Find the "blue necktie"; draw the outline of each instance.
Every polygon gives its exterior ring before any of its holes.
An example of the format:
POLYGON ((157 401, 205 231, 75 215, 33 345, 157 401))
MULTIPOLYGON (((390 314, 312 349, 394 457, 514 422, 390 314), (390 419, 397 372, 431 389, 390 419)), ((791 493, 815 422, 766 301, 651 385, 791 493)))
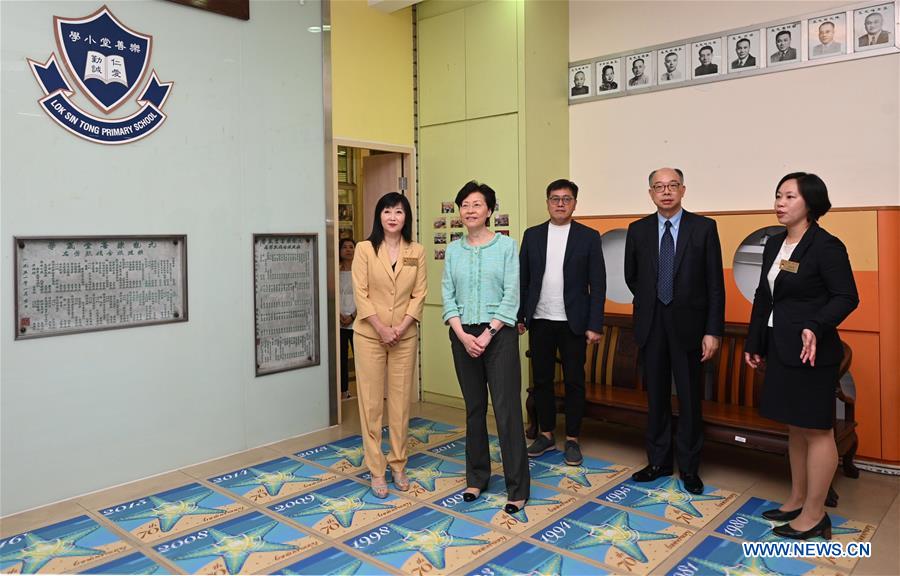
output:
POLYGON ((671 232, 672 224, 668 219, 665 223, 665 230, 662 236, 659 251, 658 282, 658 297, 661 302, 666 305, 670 304, 673 300, 674 280, 674 258, 675 254, 674 239, 671 232))

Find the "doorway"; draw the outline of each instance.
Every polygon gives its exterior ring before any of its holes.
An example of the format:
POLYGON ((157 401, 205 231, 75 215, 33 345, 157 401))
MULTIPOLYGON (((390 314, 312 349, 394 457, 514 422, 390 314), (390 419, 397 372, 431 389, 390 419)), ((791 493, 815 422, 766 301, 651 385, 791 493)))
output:
MULTIPOLYGON (((335 323, 334 357, 337 366, 335 383, 338 409, 338 422, 343 422, 343 410, 356 410, 356 382, 352 346, 346 346, 347 332, 341 329, 341 283, 349 281, 349 272, 341 270, 341 248, 347 238, 357 242, 366 239, 371 232, 374 216, 374 208, 379 198, 389 192, 400 192, 408 198, 413 211, 413 240, 418 241, 417 201, 415 185, 415 157, 413 148, 339 139, 334 140, 335 187, 333 201, 336 208, 334 227, 335 231, 334 262, 336 294, 335 314, 331 321, 335 323), (342 391, 343 353, 347 347, 347 396, 342 391)), ((421 383, 419 377, 419 360, 416 367, 415 381, 417 389, 411 397, 411 402, 418 402, 421 395, 421 383)))

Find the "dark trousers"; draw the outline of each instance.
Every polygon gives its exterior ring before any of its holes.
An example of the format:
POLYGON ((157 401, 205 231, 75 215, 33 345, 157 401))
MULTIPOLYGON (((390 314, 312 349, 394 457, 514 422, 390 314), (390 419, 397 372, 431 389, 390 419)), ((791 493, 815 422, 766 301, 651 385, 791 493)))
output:
POLYGON ((349 374, 348 359, 349 351, 352 347, 353 333, 353 329, 342 329, 339 330, 340 334, 340 366, 341 388, 343 394, 349 390, 349 374))
POLYGON ((535 407, 541 432, 553 432, 556 424, 556 407, 554 383, 557 350, 561 361, 565 390, 566 436, 579 437, 585 402, 585 382, 586 338, 584 334, 578 335, 571 331, 568 322, 539 319, 534 319, 529 325, 529 345, 531 353, 534 388, 535 407))
POLYGON ((674 379, 679 405, 679 416, 675 440, 675 454, 681 474, 694 474, 698 472, 703 441, 701 404, 702 398, 701 373, 701 342, 680 342, 676 333, 672 308, 656 301, 649 338, 641 351, 644 381, 648 399, 648 423, 646 440, 649 464, 659 466, 672 466, 672 441, 671 386, 674 379))
MULTIPOLYGON (((498 432, 508 498, 514 501, 529 498, 530 478, 523 429, 521 398, 521 373, 518 346, 518 334, 514 328, 505 327, 497 333, 481 356, 477 358, 470 357, 454 332, 450 329, 451 346, 456 371, 466 406, 466 478, 468 487, 483 489, 487 487, 491 474, 488 433, 486 419, 489 389, 498 432)), ((464 325, 464 332, 477 336, 481 334, 487 325, 464 325)))

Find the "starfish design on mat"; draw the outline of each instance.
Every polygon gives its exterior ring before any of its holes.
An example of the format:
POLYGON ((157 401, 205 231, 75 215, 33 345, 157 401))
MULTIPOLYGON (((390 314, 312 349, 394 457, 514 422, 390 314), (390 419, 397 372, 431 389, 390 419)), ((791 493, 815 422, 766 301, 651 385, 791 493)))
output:
POLYGON ((387 525, 403 537, 402 539, 380 550, 371 552, 378 555, 409 551, 421 553, 435 568, 441 569, 445 568, 446 562, 445 553, 446 549, 453 547, 484 545, 490 543, 485 540, 452 535, 449 531, 455 517, 445 517, 420 530, 413 530, 391 523, 387 525))
POLYGON ((699 519, 702 515, 691 502, 715 500, 720 500, 724 497, 704 494, 695 495, 684 490, 678 480, 674 478, 670 478, 656 488, 648 488, 641 486, 629 484, 629 488, 640 492, 644 495, 630 506, 637 508, 661 504, 665 504, 699 519))
POLYGON ((408 428, 408 435, 423 443, 427 444, 429 442, 432 435, 453 433, 450 431, 446 431, 436 430, 435 427, 439 424, 436 422, 430 421, 426 421, 408 428))
POLYGON ((763 558, 757 557, 743 560, 734 565, 729 566, 724 564, 714 562, 690 556, 687 559, 692 562, 710 570, 714 573, 724 576, 778 576, 780 573, 771 570, 766 564, 763 558))
POLYGON ((286 469, 275 472, 269 472, 255 468, 249 468, 250 473, 255 475, 251 478, 244 479, 232 485, 234 487, 247 487, 261 485, 265 488, 269 496, 278 496, 285 483, 292 483, 315 482, 319 478, 300 476, 294 474, 298 469, 302 467, 301 463, 286 469))
MULTIPOLYGON (((563 557, 558 554, 553 554, 547 558, 527 573, 527 576, 558 576, 562 574, 563 557)), ((492 563, 486 565, 491 569, 496 576, 522 576, 523 572, 520 570, 512 569, 492 563)))
POLYGON ((566 477, 580 485, 586 487, 592 486, 587 476, 593 474, 614 474, 618 471, 613 468, 591 468, 583 465, 575 466, 547 463, 536 461, 535 466, 531 471, 531 475, 532 479, 550 478, 556 476, 566 477))
POLYGON ((98 524, 91 527, 79 530, 62 537, 46 540, 29 532, 23 535, 26 546, 18 550, 0 554, 0 562, 19 561, 23 562, 21 573, 26 574, 34 574, 55 558, 67 557, 95 556, 104 554, 103 550, 79 546, 75 543, 100 528, 98 524))
POLYGON ((135 511, 118 518, 122 520, 158 519, 161 532, 169 532, 184 516, 203 515, 219 515, 226 512, 222 509, 199 506, 199 502, 211 495, 212 491, 204 490, 203 492, 189 497, 177 500, 168 500, 154 496, 147 497, 154 506, 148 509, 135 511))
POLYGON ((587 548, 597 546, 611 546, 639 562, 647 563, 647 558, 639 546, 639 542, 644 541, 664 540, 676 537, 672 534, 641 531, 630 527, 627 512, 618 512, 606 522, 600 525, 593 525, 582 521, 569 519, 569 522, 586 531, 570 548, 574 549, 587 548))
POLYGON ((364 500, 365 495, 370 492, 370 488, 366 486, 360 486, 343 496, 334 498, 315 493, 311 494, 315 500, 315 506, 295 512, 291 516, 306 516, 324 514, 331 514, 343 528, 349 528, 352 523, 355 513, 364 510, 388 510, 394 508, 390 505, 368 502, 364 500))
POLYGON ((326 445, 334 452, 334 454, 322 459, 327 460, 332 459, 336 460, 345 459, 354 467, 358 467, 362 465, 364 456, 364 448, 360 445, 349 447, 343 447, 331 444, 326 445))
POLYGON ((433 493, 436 489, 436 479, 445 478, 463 477, 465 474, 458 472, 450 472, 439 469, 444 461, 436 459, 434 461, 428 462, 420 466, 409 468, 406 472, 411 481, 418 483, 421 487, 433 493))
POLYGON ((229 574, 238 574, 251 554, 258 552, 283 551, 291 551, 298 550, 297 546, 266 541, 264 536, 279 524, 274 521, 247 531, 237 535, 232 535, 213 528, 207 529, 213 541, 199 549, 176 556, 174 560, 184 560, 200 558, 210 556, 218 556, 223 559, 229 574))

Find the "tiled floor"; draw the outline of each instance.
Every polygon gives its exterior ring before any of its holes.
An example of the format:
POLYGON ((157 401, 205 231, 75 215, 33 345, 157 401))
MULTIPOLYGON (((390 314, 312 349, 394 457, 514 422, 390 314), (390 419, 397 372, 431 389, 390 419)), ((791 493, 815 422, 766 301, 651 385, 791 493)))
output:
POLYGON ((496 474, 487 493, 473 504, 463 502, 459 493, 464 487, 463 412, 429 404, 417 405, 410 438, 412 490, 379 501, 369 493, 359 443, 354 399, 344 404, 346 422, 340 426, 0 520, 0 572, 110 573, 121 574, 153 573, 454 574, 726 574, 739 565, 749 573, 897 575, 900 571, 900 478, 862 472, 857 481, 838 476, 839 507, 832 510, 836 542, 871 541, 872 557, 861 559, 748 559, 741 554, 741 540, 767 540, 771 526, 757 518, 758 511, 785 497, 790 487, 785 459, 717 444, 706 445, 701 472, 707 487, 703 497, 689 497, 669 478, 648 486, 628 482, 632 470, 644 464, 641 431, 587 421, 581 442, 587 459, 578 469, 562 465, 559 453, 548 453, 532 464, 532 498, 524 512, 511 517, 501 511, 505 496, 498 450, 492 448, 496 474))

